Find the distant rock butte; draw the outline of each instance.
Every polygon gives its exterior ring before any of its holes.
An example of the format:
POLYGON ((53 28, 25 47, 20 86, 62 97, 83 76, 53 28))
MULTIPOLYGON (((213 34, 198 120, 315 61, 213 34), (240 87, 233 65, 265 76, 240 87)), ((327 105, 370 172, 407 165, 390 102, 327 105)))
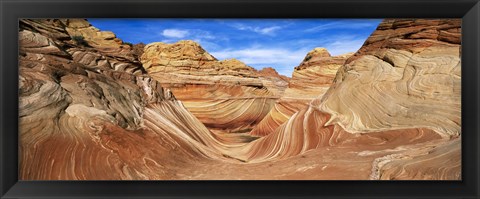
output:
POLYGON ((276 102, 274 106, 268 114, 250 133, 251 135, 258 136, 264 136, 275 131, 275 129, 285 122, 294 114, 307 106, 310 101, 323 95, 333 82, 336 72, 353 53, 336 56, 331 56, 327 49, 323 48, 316 48, 307 54, 301 64, 296 67, 290 80, 288 87, 281 98, 276 102))
POLYGON ((274 77, 278 78, 286 82, 290 81, 290 78, 286 76, 282 75, 279 74, 274 68, 270 67, 265 67, 258 71, 257 74, 262 77, 268 77, 266 78, 274 77))
POLYGON ((290 80, 290 78, 283 75, 280 75, 275 69, 270 67, 265 67, 267 68, 263 68, 255 73, 258 75, 259 79, 261 79, 264 86, 268 88, 268 90, 272 92, 276 96, 281 96, 285 93, 284 92, 287 87, 290 80))
POLYGON ((168 73, 173 73, 185 75, 210 76, 211 75, 229 75, 241 77, 257 77, 255 74, 255 69, 246 65, 242 62, 235 59, 231 59, 219 61, 207 52, 196 42, 189 40, 182 40, 173 44, 168 44, 160 42, 151 43, 145 46, 144 53, 141 58, 144 68, 150 73, 155 73, 159 72, 168 73))
POLYGON ((145 69, 148 73, 165 87, 170 88, 177 98, 183 102, 187 109, 209 128, 226 132, 241 131, 248 131, 259 122, 268 112, 286 88, 287 84, 280 76, 274 74, 270 76, 258 72, 253 68, 236 59, 230 59, 219 61, 207 52, 195 41, 183 40, 173 44, 158 42, 146 45, 141 60, 145 69))

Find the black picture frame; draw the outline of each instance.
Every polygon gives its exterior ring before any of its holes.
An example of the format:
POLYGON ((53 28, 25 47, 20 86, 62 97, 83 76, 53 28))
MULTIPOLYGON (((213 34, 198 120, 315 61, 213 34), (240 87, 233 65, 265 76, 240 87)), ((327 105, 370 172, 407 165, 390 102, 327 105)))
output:
POLYGON ((221 198, 225 197, 240 198, 461 198, 479 198, 479 172, 480 164, 479 151, 480 147, 479 125, 480 75, 479 71, 480 25, 480 4, 478 0, 328 0, 321 1, 301 0, 238 0, 163 0, 159 1, 143 0, 122 0, 118 1, 100 0, 0 0, 1 23, 0 88, 0 151, 0 198, 221 198), (462 177, 462 181, 18 181, 18 56, 18 18, 106 18, 114 18, 251 18, 462 18, 462 177))

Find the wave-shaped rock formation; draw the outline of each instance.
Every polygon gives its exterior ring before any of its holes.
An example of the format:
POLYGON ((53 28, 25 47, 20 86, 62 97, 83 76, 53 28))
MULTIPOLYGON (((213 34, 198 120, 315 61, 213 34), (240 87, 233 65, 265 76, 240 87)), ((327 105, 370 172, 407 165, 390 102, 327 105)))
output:
POLYGON ((144 73, 138 60, 133 59, 129 46, 124 44, 111 33, 100 32, 84 20, 71 20, 20 20, 19 41, 20 45, 19 66, 19 97, 20 179, 25 180, 48 179, 77 180, 108 179, 158 179, 175 178, 175 170, 188 162, 213 157, 222 158, 215 148, 212 135, 206 127, 185 109, 182 103, 174 98, 170 90, 161 87, 159 83, 144 73), (84 35, 82 41, 74 41, 74 36, 84 35))
POLYGON ((461 180, 460 37, 460 19, 406 19, 384 20, 355 54, 331 57, 325 49, 314 49, 295 70, 292 79, 284 78, 271 69, 257 71, 236 60, 218 61, 194 42, 184 41, 173 44, 155 43, 144 46, 125 44, 112 33, 99 31, 83 19, 21 19, 19 35, 19 179, 24 180, 114 180, 207 179, 250 179, 374 180, 461 180), (289 98, 299 101, 299 105, 287 110, 270 108, 279 106, 289 98), (248 131, 250 127, 255 129, 249 133, 218 133, 228 131, 248 131), (274 122, 281 121, 272 125, 263 122, 267 119, 274 122), (252 137, 253 132, 260 132, 261 137, 252 137), (274 117, 282 114, 285 118, 278 120, 274 117))
POLYGON ((218 60, 203 49, 198 43, 188 40, 183 40, 173 44, 168 44, 159 42, 148 44, 145 48, 141 60, 148 73, 165 87, 170 88, 177 98, 183 102, 189 111, 193 114, 209 128, 226 132, 247 132, 262 120, 288 85, 284 78, 275 73, 259 73, 253 68, 236 59, 218 60))
POLYGON ((351 132, 365 132, 396 128, 431 128, 445 137, 460 136, 461 116, 461 89, 460 30, 461 20, 418 20, 387 20, 380 24, 376 31, 368 38, 362 48, 341 67, 330 90, 326 95, 320 108, 333 116, 330 123, 337 122, 351 132))
POLYGON ((307 54, 301 64, 295 68, 288 86, 281 98, 277 101, 268 114, 263 119, 250 133, 252 136, 264 136, 271 133, 290 118, 294 114, 307 106, 309 102, 316 98, 321 97, 328 89, 332 83, 338 68, 342 66, 344 63, 353 53, 349 53, 337 56, 331 56, 327 49, 323 48, 315 48, 307 54))
MULTIPOLYGON (((460 105, 461 76, 460 69, 460 19, 418 20, 384 20, 356 54, 346 62, 338 71, 333 84, 322 98, 318 98, 310 102, 309 106, 293 115, 289 120, 267 136, 254 141, 244 148, 243 159, 250 161, 261 161, 292 157, 314 149, 322 149, 326 146, 341 146, 340 148, 330 149, 329 153, 337 155, 347 148, 350 153, 361 150, 356 158, 360 160, 373 154, 386 153, 381 157, 376 157, 371 166, 371 179, 461 179, 460 131, 461 110, 460 105)), ((355 161, 355 156, 350 159, 337 158, 337 161, 355 161)))

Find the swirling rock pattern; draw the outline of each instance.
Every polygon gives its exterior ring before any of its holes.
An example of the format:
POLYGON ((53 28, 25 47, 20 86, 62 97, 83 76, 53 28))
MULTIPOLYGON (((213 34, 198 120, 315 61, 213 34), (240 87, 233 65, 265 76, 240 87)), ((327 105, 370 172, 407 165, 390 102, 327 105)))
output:
POLYGON ((461 179, 461 139, 456 139, 442 143, 433 143, 435 144, 428 143, 423 146, 414 148, 397 154, 384 156, 374 160, 370 179, 377 180, 412 180, 435 179, 444 180, 461 179))
POLYGON ((121 63, 138 67, 133 60, 127 60, 123 58, 130 56, 129 52, 123 51, 112 51, 104 52, 105 49, 75 45, 72 41, 67 27, 62 20, 21 20, 19 67, 19 98, 20 180, 98 180, 131 179, 143 180, 152 179, 170 179, 175 178, 176 169, 182 168, 182 164, 203 159, 224 159, 217 148, 221 146, 205 126, 186 110, 182 103, 176 100, 170 90, 161 87, 159 83, 150 77, 128 67, 114 67, 121 63))
POLYGON ((335 82, 324 97, 324 101, 321 106, 321 110, 332 115, 331 123, 337 122, 350 132, 364 132, 400 128, 430 128, 446 137, 456 137, 460 136, 461 115, 460 108, 461 84, 460 42, 460 20, 422 20, 387 20, 381 23, 377 29, 367 40, 362 48, 339 69, 335 82))
POLYGON ((280 126, 274 133, 253 142, 243 149, 249 151, 243 154, 246 160, 251 162, 264 161, 271 159, 286 158, 298 155, 310 150, 330 146, 338 146, 356 148, 364 150, 394 148, 406 144, 411 144, 428 141, 434 139, 442 138, 432 130, 424 129, 417 129, 393 130, 368 134, 362 134, 356 135, 348 132, 338 125, 325 125, 329 118, 329 115, 322 112, 313 106, 309 106, 296 113, 285 123, 280 126))
MULTIPOLYGON (((87 65, 94 66, 99 70, 113 69, 117 71, 126 71, 135 74, 144 74, 145 72, 139 61, 135 58, 129 45, 123 43, 120 39, 116 38, 114 33, 106 31, 101 31, 91 25, 88 21, 81 19, 51 19, 35 20, 23 19, 20 24, 20 30, 30 31, 37 35, 42 35, 49 38, 52 45, 57 47, 67 59, 73 57, 74 61, 87 65), (79 45, 73 38, 78 37, 83 38, 85 46, 79 45)), ((19 37, 20 39, 24 40, 35 37, 19 37)), ((21 45, 27 47, 26 41, 21 45)), ((28 50, 32 52, 33 48, 28 50)))
POLYGON ((360 150, 358 159, 362 159, 366 156, 384 154, 373 159, 369 179, 446 179, 453 180, 461 178, 460 141, 460 57, 459 53, 460 47, 460 19, 424 20, 410 20, 385 20, 367 40, 360 50, 343 65, 338 71, 333 84, 324 96, 311 101, 308 107, 296 113, 273 133, 254 141, 242 149, 240 158, 253 162, 290 158, 314 149, 320 149, 331 145, 329 153, 337 154, 347 148, 350 153, 360 150), (372 146, 381 147, 372 150, 372 146))
POLYGON ((330 86, 338 70, 353 53, 349 53, 336 56, 331 56, 327 49, 323 48, 316 48, 309 52, 300 65, 296 67, 292 75, 292 79, 290 82, 289 87, 284 96, 294 98, 294 96, 314 99, 322 96, 330 86))
POLYGON ((248 132, 258 123, 259 123, 270 110, 276 100, 281 96, 287 85, 284 78, 275 73, 258 72, 254 69, 235 59, 231 59, 219 61, 203 49, 198 43, 186 39, 173 44, 168 44, 157 42, 146 45, 141 59, 143 66, 153 78, 162 83, 164 87, 170 88, 177 98, 182 101, 189 111, 193 114, 209 128, 226 132, 248 132))
POLYGON ((154 43, 145 47, 140 66, 138 50, 134 51, 110 33, 100 33, 85 20, 76 19, 32 20, 21 19, 19 35, 19 179, 24 180, 148 180, 171 179, 280 179, 387 180, 424 179, 461 180, 460 81, 460 19, 420 20, 384 20, 356 54, 347 59, 350 55, 331 57, 325 49, 314 49, 296 69, 288 89, 282 90, 285 80, 268 69, 259 72, 236 60, 218 61, 197 44, 186 41, 175 44, 154 43), (265 117, 275 103, 285 109, 274 110, 280 113, 265 117), (72 36, 84 35, 86 45, 73 41, 72 36), (260 138, 250 136, 255 131, 263 131, 260 138), (281 119, 274 117, 282 114, 286 117, 281 119), (267 119, 276 123, 263 123, 267 119))
POLYGON ((295 68, 292 77, 287 88, 282 96, 275 104, 267 115, 263 119, 250 133, 252 136, 264 136, 276 131, 274 130, 284 123, 294 114, 307 106, 310 101, 323 95, 328 89, 333 82, 336 72, 353 53, 349 53, 337 56, 331 56, 327 49, 323 48, 316 48, 307 54, 301 64, 295 68))

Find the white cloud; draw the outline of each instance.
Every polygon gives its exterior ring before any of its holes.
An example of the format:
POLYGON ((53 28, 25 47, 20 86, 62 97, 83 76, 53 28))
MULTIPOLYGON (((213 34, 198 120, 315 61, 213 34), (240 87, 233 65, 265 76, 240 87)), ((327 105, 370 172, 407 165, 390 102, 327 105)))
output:
POLYGON ((161 42, 168 43, 174 43, 179 41, 180 40, 193 40, 202 45, 202 47, 213 50, 220 47, 219 45, 214 42, 221 41, 228 41, 228 38, 224 36, 220 36, 212 34, 211 32, 199 29, 165 29, 162 33, 163 36, 167 37, 166 39, 162 39, 161 42))
POLYGON ((192 34, 195 35, 195 38, 202 39, 212 40, 216 39, 216 36, 212 34, 208 31, 200 30, 193 30, 192 34))
POLYGON ((189 32, 188 30, 172 29, 165 29, 164 31, 163 29, 162 35, 166 37, 177 38, 183 38, 187 36, 188 34, 189 36, 189 32))
POLYGON ((164 39, 160 40, 160 42, 167 43, 173 43, 178 41, 180 39, 171 38, 167 38, 169 39, 164 39))
POLYGON ((279 30, 283 27, 278 26, 262 27, 258 27, 250 26, 242 24, 236 24, 232 26, 239 30, 245 30, 254 32, 265 35, 269 35, 273 36, 277 30, 279 30))
POLYGON ((333 22, 324 24, 310 28, 305 30, 305 32, 316 32, 331 29, 358 29, 371 27, 375 27, 379 24, 373 23, 371 23, 363 21, 347 21, 349 22, 341 21, 336 21, 338 22, 333 22))
POLYGON ((333 56, 339 55, 351 52, 356 52, 363 44, 365 40, 363 39, 355 39, 353 40, 335 41, 335 42, 325 45, 325 47, 330 53, 333 56))
POLYGON ((254 30, 254 31, 262 34, 269 35, 274 34, 274 32, 282 28, 279 26, 271 26, 273 27, 260 28, 256 27, 254 30))
POLYGON ((318 47, 323 47, 327 49, 333 57, 334 56, 339 55, 351 52, 355 53, 363 44, 365 42, 366 38, 360 38, 353 35, 338 35, 330 38, 324 42, 324 45, 318 47))
POLYGON ((318 39, 320 38, 312 39, 304 39, 289 41, 282 43, 285 47, 286 46, 297 48, 310 48, 312 49, 316 47, 322 47, 327 49, 333 57, 334 56, 339 55, 351 52, 355 52, 362 46, 366 39, 363 37, 359 37, 355 35, 335 35, 329 37, 318 39))
POLYGON ((234 50, 229 50, 229 49, 221 51, 211 52, 212 55, 219 59, 224 59, 235 58, 242 61, 247 64, 258 69, 265 67, 272 67, 276 69, 281 75, 291 76, 292 73, 295 66, 298 66, 305 56, 307 52, 312 49, 289 50, 284 48, 244 48, 246 49, 234 50))
POLYGON ((219 51, 212 51, 211 54, 220 60, 223 59, 235 58, 242 61, 247 64, 258 69, 265 67, 274 67, 280 74, 291 77, 294 67, 298 66, 304 58, 308 52, 317 47, 323 47, 327 49, 333 57, 334 56, 352 52, 355 53, 364 43, 365 39, 349 35, 338 35, 325 40, 312 40, 298 41, 301 43, 289 43, 283 47, 267 48, 264 46, 257 44, 248 48, 238 49, 226 49, 219 51))
POLYGON ((204 49, 208 51, 211 50, 220 49, 221 47, 221 46, 213 42, 208 41, 203 39, 194 39, 192 40, 200 44, 204 49))

